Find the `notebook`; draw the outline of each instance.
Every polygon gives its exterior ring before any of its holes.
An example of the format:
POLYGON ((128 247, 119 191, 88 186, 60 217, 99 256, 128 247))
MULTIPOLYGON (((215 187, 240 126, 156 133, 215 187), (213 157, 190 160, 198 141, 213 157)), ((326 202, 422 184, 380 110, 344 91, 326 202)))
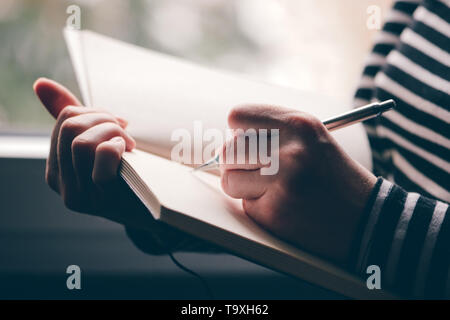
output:
MULTIPOLYGON (((241 257, 282 273, 293 276, 353 298, 386 298, 390 295, 381 290, 369 290, 365 282, 331 264, 278 239, 254 223, 244 212, 240 200, 231 198, 224 194, 220 187, 219 177, 205 172, 193 174, 191 167, 170 160, 171 149, 177 142, 170 138, 174 130, 182 128, 192 131, 194 121, 201 120, 205 130, 209 128, 225 129, 227 113, 234 105, 246 103, 265 103, 301 109, 323 119, 345 111, 344 105, 329 98, 274 85, 247 76, 200 66, 190 62, 129 44, 86 30, 65 29, 64 34, 84 103, 88 106, 100 107, 129 120, 128 130, 137 141, 137 150, 123 154, 120 174, 155 219, 162 221, 178 229, 215 244, 241 257)), ((361 125, 355 125, 332 133, 349 154, 367 168, 372 169, 368 141, 361 125)))

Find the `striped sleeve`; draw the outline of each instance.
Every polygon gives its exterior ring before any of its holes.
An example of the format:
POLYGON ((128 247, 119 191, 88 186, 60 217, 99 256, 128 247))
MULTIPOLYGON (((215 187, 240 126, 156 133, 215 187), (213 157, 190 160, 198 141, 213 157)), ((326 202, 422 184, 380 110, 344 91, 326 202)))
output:
MULTIPOLYGON (((367 57, 360 81, 354 97, 354 106, 357 107, 379 99, 376 94, 375 78, 386 64, 387 56, 400 44, 400 36, 405 29, 413 22, 413 13, 417 8, 420 2, 419 0, 412 0, 408 1, 396 1, 391 9, 385 18, 385 23, 375 39, 372 51, 367 57)), ((363 122, 367 132, 372 151, 373 161, 373 170, 376 175, 387 176, 390 174, 390 162, 389 153, 390 143, 376 132, 380 118, 376 118, 363 122)))
POLYGON ((450 220, 449 205, 444 202, 428 198, 417 193, 407 192, 399 186, 379 177, 368 204, 363 222, 360 226, 358 244, 353 267, 356 273, 367 278, 367 266, 375 265, 380 268, 382 288, 402 297, 425 298, 439 298, 450 297, 450 281, 449 277, 450 255, 450 220))
POLYGON ((355 104, 359 105, 367 102, 394 99, 398 108, 365 123, 372 151, 373 167, 374 174, 385 177, 408 190, 417 192, 428 197, 450 201, 450 132, 449 127, 450 111, 450 0, 426 0, 422 1, 396 1, 392 10, 387 16, 381 35, 376 40, 355 97, 355 104), (370 95, 361 95, 360 89, 370 91, 370 95), (390 47, 390 50, 380 51, 379 46, 390 47))

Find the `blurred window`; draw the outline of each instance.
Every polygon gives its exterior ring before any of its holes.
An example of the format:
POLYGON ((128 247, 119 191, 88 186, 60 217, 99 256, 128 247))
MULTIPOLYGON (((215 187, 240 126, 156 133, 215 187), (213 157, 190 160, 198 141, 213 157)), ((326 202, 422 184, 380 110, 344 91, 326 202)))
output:
POLYGON ((39 131, 48 132, 53 122, 39 104, 32 91, 32 84, 37 77, 44 76, 60 81, 78 94, 78 89, 61 32, 68 16, 66 10, 69 5, 76 4, 81 7, 81 27, 159 51, 179 56, 204 65, 250 74, 271 82, 350 100, 375 30, 369 30, 366 23, 368 18, 367 7, 377 5, 385 15, 391 0, 157 0, 95 0, 73 1, 35 0, 1 0, 0 5, 0 131, 39 131))

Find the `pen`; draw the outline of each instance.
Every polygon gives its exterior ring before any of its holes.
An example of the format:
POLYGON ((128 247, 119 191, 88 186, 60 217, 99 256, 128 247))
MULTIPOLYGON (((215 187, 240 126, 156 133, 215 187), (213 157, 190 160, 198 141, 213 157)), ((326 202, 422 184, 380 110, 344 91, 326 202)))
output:
MULTIPOLYGON (((395 101, 391 99, 381 102, 375 102, 352 110, 337 116, 327 119, 322 122, 329 131, 331 131, 349 126, 378 116, 384 112, 390 110, 396 106, 395 101)), ((220 152, 218 154, 203 164, 195 168, 194 171, 198 171, 209 170, 215 168, 219 166, 220 156, 220 152)))

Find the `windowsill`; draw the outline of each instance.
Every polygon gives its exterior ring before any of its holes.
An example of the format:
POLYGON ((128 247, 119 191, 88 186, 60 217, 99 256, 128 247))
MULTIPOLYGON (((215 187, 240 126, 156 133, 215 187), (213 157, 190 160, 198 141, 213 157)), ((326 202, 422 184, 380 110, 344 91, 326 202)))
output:
POLYGON ((50 137, 46 136, 36 136, 28 135, 30 136, 8 135, 0 135, 0 158, 18 158, 45 159, 48 155, 50 144, 50 137))

